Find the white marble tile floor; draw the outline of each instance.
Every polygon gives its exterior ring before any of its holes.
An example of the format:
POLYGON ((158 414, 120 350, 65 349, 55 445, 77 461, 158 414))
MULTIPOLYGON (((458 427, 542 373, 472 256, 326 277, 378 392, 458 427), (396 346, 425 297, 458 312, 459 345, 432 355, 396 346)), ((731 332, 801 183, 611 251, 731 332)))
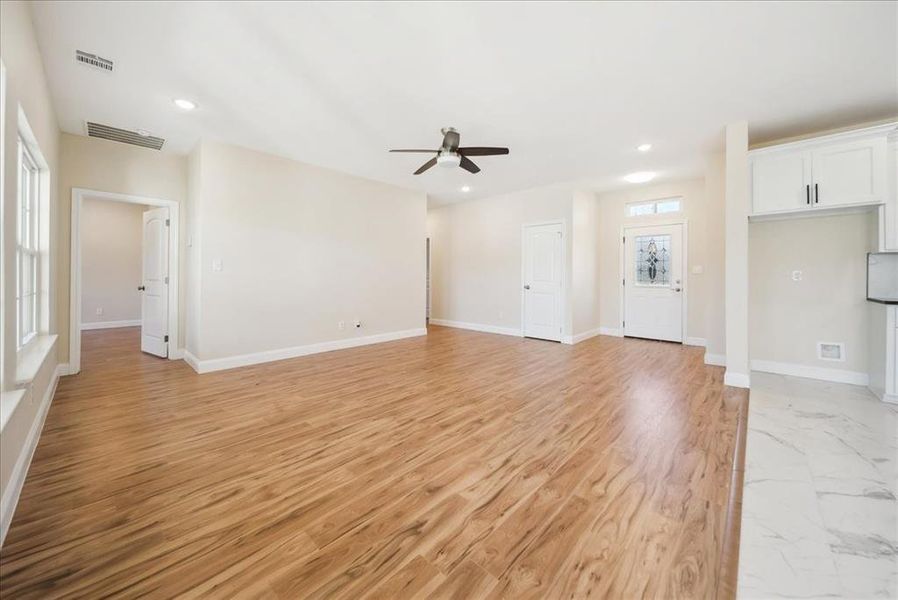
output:
POLYGON ((863 387, 753 372, 748 422, 737 597, 741 598, 898 598, 898 406, 882 403, 863 387))

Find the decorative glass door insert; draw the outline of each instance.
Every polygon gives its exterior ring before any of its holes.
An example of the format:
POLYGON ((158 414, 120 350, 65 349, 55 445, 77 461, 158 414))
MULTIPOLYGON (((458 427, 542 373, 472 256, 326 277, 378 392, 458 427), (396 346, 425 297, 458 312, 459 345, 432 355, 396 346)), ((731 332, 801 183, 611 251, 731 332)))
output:
POLYGON ((635 262, 636 286, 670 287, 670 269, 671 235, 635 236, 636 251, 634 256, 635 262))

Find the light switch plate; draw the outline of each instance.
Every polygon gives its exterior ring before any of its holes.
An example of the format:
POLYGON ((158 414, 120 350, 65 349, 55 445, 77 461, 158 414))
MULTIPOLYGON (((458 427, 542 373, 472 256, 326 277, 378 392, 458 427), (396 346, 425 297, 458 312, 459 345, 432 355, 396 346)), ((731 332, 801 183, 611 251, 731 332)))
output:
POLYGON ((220 259, 213 259, 212 262, 212 271, 217 272, 221 272, 223 269, 222 260, 220 259))

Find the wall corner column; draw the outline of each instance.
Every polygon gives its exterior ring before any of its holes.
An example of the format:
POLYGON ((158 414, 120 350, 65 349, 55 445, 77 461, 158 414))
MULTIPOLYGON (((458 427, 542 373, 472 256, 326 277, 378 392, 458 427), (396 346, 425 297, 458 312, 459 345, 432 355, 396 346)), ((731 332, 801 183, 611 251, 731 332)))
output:
POLYGON ((748 126, 746 121, 728 124, 726 128, 725 199, 725 304, 726 362, 725 385, 746 388, 750 386, 748 307, 748 219, 750 203, 749 192, 748 148, 748 126))

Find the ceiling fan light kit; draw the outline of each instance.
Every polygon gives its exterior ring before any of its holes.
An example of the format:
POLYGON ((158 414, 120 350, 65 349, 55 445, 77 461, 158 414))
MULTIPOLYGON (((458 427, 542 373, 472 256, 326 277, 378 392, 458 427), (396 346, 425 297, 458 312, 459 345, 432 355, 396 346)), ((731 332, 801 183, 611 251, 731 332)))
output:
POLYGON ((460 167, 474 174, 480 172, 480 168, 467 157, 476 156, 509 155, 509 149, 502 147, 459 147, 460 135, 453 127, 446 127, 441 130, 443 141, 440 148, 436 150, 418 149, 394 149, 389 152, 416 153, 431 153, 436 155, 421 166, 413 174, 418 175, 436 165, 447 167, 460 167))
POLYGON ((455 167, 460 166, 461 158, 458 154, 449 152, 440 152, 437 157, 437 164, 442 167, 455 167))

